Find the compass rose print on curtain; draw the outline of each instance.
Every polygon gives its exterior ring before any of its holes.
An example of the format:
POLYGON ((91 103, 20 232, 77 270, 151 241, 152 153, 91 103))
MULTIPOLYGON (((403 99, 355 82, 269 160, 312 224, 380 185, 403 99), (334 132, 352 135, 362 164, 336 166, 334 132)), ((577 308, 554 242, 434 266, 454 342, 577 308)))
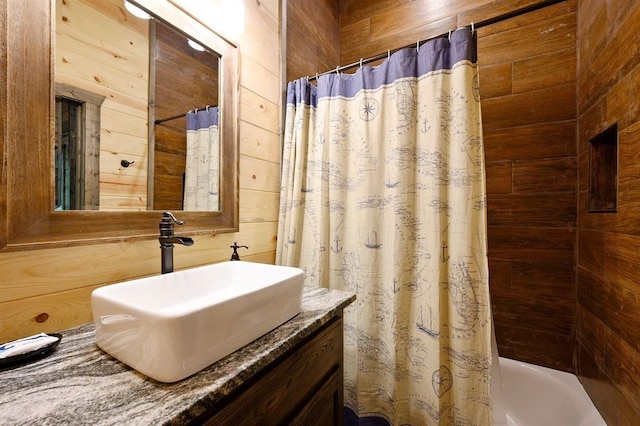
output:
POLYGON ((434 39, 417 48, 399 50, 377 67, 363 66, 353 75, 333 73, 319 76, 317 88, 304 79, 289 82, 284 147, 277 263, 302 267, 306 272, 306 284, 356 292, 357 302, 345 311, 345 404, 348 408, 347 424, 373 418, 392 425, 483 425, 491 423, 490 386, 491 356, 490 351, 491 333, 487 259, 484 162, 474 34, 468 29, 459 29, 448 38, 434 39))

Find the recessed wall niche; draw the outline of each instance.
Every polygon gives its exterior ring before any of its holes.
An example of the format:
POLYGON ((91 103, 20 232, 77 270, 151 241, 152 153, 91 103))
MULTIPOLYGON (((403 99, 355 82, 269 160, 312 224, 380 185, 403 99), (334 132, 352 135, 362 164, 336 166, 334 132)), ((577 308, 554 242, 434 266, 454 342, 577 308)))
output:
POLYGON ((589 141, 589 213, 609 213, 617 211, 617 191, 618 169, 618 125, 616 123, 600 133, 589 141))

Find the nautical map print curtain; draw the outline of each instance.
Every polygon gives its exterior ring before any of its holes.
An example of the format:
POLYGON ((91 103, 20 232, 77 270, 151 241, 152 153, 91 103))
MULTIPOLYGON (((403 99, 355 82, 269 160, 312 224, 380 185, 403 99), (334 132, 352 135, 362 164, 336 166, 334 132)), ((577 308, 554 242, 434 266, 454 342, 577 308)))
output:
POLYGON ((353 75, 332 73, 320 76, 317 88, 304 79, 289 83, 276 263, 304 268, 308 285, 356 292, 357 300, 345 310, 345 405, 351 410, 346 418, 362 424, 373 416, 392 425, 491 425, 490 380, 491 364, 484 165, 475 40, 469 29, 459 29, 446 38, 432 40, 417 48, 399 50, 378 67, 363 66, 353 75))
POLYGON ((219 211, 219 173, 220 155, 218 121, 218 107, 210 107, 206 109, 187 113, 187 148, 185 178, 184 204, 183 209, 189 211, 219 211))

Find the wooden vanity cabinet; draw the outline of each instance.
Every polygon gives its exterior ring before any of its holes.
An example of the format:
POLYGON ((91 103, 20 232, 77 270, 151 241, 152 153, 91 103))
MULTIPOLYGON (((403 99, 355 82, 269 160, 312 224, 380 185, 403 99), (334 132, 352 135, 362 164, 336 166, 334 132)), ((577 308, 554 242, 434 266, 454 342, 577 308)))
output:
POLYGON ((255 379, 239 388, 205 413, 194 423, 209 425, 343 425, 343 325, 342 316, 337 316, 306 340, 266 367, 255 379))

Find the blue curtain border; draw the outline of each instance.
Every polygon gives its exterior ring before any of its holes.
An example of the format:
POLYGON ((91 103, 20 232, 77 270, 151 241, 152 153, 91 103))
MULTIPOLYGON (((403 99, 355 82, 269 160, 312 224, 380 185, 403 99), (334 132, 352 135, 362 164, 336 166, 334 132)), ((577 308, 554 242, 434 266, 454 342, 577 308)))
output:
POLYGON ((464 61, 475 63, 477 59, 477 51, 476 34, 468 26, 452 32, 450 37, 441 37, 429 40, 418 48, 405 48, 393 53, 391 57, 378 66, 364 66, 360 68, 353 74, 328 73, 318 77, 317 87, 310 83, 304 77, 288 83, 287 90, 287 104, 303 104, 316 107, 318 100, 324 97, 334 97, 339 96, 353 99, 361 90, 371 90, 390 84, 399 79, 424 75, 435 71, 450 70, 458 63, 464 61))

